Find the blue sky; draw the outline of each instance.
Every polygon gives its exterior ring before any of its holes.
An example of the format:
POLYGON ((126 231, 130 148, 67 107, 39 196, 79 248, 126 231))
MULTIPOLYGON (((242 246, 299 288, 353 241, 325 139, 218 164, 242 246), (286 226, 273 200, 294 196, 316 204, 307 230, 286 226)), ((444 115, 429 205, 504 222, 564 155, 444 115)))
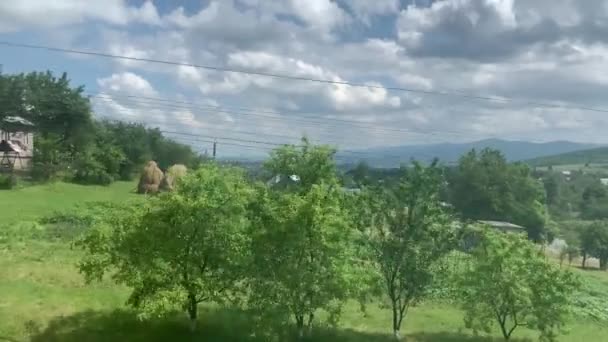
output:
MULTIPOLYGON (((84 85, 92 98, 96 116, 144 123, 170 130, 226 139, 255 140, 274 143, 295 142, 301 134, 308 134, 314 141, 330 143, 350 149, 390 145, 467 141, 493 137, 539 141, 563 139, 607 143, 608 117, 603 113, 581 110, 582 106, 608 109, 608 1, 546 0, 426 0, 409 1, 387 0, 281 0, 131 1, 24 0, 0 3, 0 40, 101 52, 129 56, 298 76, 433 91, 511 98, 516 100, 506 103, 472 100, 457 96, 440 96, 284 80, 240 74, 215 72, 193 68, 73 55, 0 46, 0 60, 6 73, 49 69, 57 73, 67 72, 75 85, 84 85), (542 102, 559 105, 553 108, 537 106, 529 102, 542 102), (169 101, 160 102, 149 98, 161 98, 169 101)), ((225 146, 226 154, 249 154, 265 150, 225 146)), ((181 140, 205 149, 209 144, 191 141, 182 136, 181 140)))

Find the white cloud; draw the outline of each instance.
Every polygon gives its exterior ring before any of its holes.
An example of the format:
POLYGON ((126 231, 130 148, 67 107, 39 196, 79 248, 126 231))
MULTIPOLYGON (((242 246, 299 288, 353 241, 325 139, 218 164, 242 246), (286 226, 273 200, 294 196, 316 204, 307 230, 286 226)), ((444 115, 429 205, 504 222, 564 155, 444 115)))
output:
POLYGON ((383 15, 394 14, 398 12, 400 7, 400 3, 399 0, 372 0, 374 1, 366 0, 345 0, 345 5, 351 8, 354 13, 356 17, 363 21, 366 25, 370 25, 370 18, 379 15, 383 15))
POLYGON ((135 22, 155 25, 160 23, 160 18, 154 4, 148 0, 139 7, 130 6, 123 0, 90 1, 70 0, 55 0, 51 1, 39 0, 22 0, 18 1, 0 1, 0 31, 16 31, 21 29, 34 27, 45 28, 54 28, 74 24, 81 24, 91 20, 97 20, 116 25, 124 25, 135 22))
MULTIPOLYGON (((336 81, 473 95, 514 98, 518 101, 500 105, 456 96, 434 96, 374 88, 354 87, 208 70, 185 66, 175 66, 119 60, 96 76, 99 88, 118 93, 105 103, 104 112, 140 120, 171 122, 186 131, 198 126, 201 131, 220 127, 224 129, 257 131, 264 140, 282 141, 271 134, 297 135, 304 132, 320 139, 341 140, 352 148, 369 145, 396 144, 436 139, 470 140, 489 136, 585 139, 604 139, 608 121, 584 111, 561 108, 542 109, 528 103, 541 102, 603 108, 608 107, 604 89, 608 84, 608 9, 605 1, 557 0, 453 0, 421 1, 402 9, 397 0, 300 0, 212 0, 193 10, 174 6, 159 12, 150 1, 137 6, 125 1, 111 0, 99 2, 25 0, 14 4, 0 4, 0 31, 23 30, 55 39, 59 30, 74 32, 63 44, 133 57, 155 59, 336 81), (207 112, 193 108, 161 108, 157 105, 134 104, 117 96, 123 94, 177 98, 176 92, 181 93, 180 101, 248 108, 252 111, 277 112, 276 117, 207 112), (326 127, 302 120, 308 115, 366 123, 367 127, 355 127, 334 121, 326 127), (409 129, 421 134, 402 134, 394 129, 409 129), (100 35, 91 41, 92 32, 100 35), (388 132, 377 127, 393 129, 388 132)), ((65 63, 67 71, 72 74, 71 63, 65 63)), ((78 60, 84 64, 93 58, 78 60)))
POLYGON ((310 26, 323 32, 328 32, 337 27, 346 23, 349 19, 348 14, 338 6, 338 4, 330 0, 290 0, 291 12, 306 22, 310 26))
POLYGON ((102 91, 118 92, 126 94, 137 95, 152 97, 157 95, 158 93, 146 79, 132 72, 124 72, 119 74, 112 74, 111 76, 103 78, 97 80, 99 87, 102 91))

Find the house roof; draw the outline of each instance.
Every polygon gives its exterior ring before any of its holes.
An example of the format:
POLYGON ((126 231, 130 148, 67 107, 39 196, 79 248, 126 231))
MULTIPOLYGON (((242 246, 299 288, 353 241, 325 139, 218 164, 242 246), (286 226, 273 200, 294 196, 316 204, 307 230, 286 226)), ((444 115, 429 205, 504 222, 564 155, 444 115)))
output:
POLYGON ((33 129, 34 124, 28 120, 18 116, 5 116, 0 122, 0 129, 11 131, 25 131, 33 129))

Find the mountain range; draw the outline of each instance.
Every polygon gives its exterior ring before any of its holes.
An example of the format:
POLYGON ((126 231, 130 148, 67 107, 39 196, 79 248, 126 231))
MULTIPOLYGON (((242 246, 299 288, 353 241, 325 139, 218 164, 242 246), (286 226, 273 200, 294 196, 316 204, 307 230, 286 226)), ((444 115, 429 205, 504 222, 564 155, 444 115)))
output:
POLYGON ((373 148, 349 152, 337 152, 337 161, 341 164, 354 164, 360 161, 364 161, 373 167, 384 168, 397 167, 412 160, 427 161, 437 158, 445 164, 451 164, 457 162, 460 157, 472 149, 480 150, 484 148, 499 149, 509 161, 520 161, 599 147, 601 145, 563 141, 556 141, 539 143, 523 141, 514 141, 498 139, 487 139, 473 142, 459 143, 448 143, 421 145, 411 145, 373 148))

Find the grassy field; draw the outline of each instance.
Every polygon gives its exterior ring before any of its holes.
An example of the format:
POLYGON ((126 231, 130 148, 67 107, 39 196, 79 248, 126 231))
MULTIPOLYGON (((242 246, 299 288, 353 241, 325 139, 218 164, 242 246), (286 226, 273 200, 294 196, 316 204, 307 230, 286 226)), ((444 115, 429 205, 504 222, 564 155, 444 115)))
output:
POLYGON ((136 196, 134 192, 137 184, 130 182, 116 182, 109 186, 87 186, 58 182, 49 184, 29 186, 8 191, 6 190, 0 190, 0 212, 1 222, 8 223, 32 220, 59 210, 64 210, 86 202, 103 201, 121 201, 136 196))
MULTIPOLYGON (((0 239, 0 341, 72 342, 131 341, 251 341, 248 315, 239 311, 208 307, 202 311, 200 328, 194 333, 190 333, 185 318, 181 313, 169 318, 142 321, 124 305, 129 290, 115 285, 108 280, 87 286, 75 268, 81 254, 66 242, 30 239, 10 241, 0 239)), ((12 220, 33 219, 40 215, 72 207, 84 201, 97 200, 119 200, 132 196, 133 183, 119 183, 109 187, 84 187, 59 183, 52 185, 0 192, 0 203, 11 205, 0 207, 1 213, 12 220), (36 199, 28 200, 34 194, 36 199), (22 209, 21 213, 13 212, 22 209)), ((452 305, 430 302, 412 309, 403 326, 407 341, 429 342, 454 341, 477 342, 500 341, 497 335, 476 337, 464 329, 461 312, 452 305)), ((390 312, 372 305, 363 313, 355 302, 348 304, 337 329, 320 329, 314 341, 390 341, 390 312)), ((558 341, 603 341, 608 334, 607 323, 574 316, 569 325, 570 333, 561 337, 558 341)), ((600 311, 608 306, 600 299, 608 297, 608 272, 584 271, 573 268, 586 283, 585 291, 579 295, 585 298, 585 305, 596 305, 600 311)), ((515 341, 534 340, 536 336, 533 332, 523 330, 515 332, 515 341)))
MULTIPOLYGON (((556 172, 567 171, 582 171, 588 173, 603 173, 608 174, 608 164, 604 163, 592 163, 587 165, 585 164, 573 164, 553 165, 552 170, 556 172)), ((534 168, 539 171, 546 171, 550 168, 547 166, 538 166, 534 168)))

